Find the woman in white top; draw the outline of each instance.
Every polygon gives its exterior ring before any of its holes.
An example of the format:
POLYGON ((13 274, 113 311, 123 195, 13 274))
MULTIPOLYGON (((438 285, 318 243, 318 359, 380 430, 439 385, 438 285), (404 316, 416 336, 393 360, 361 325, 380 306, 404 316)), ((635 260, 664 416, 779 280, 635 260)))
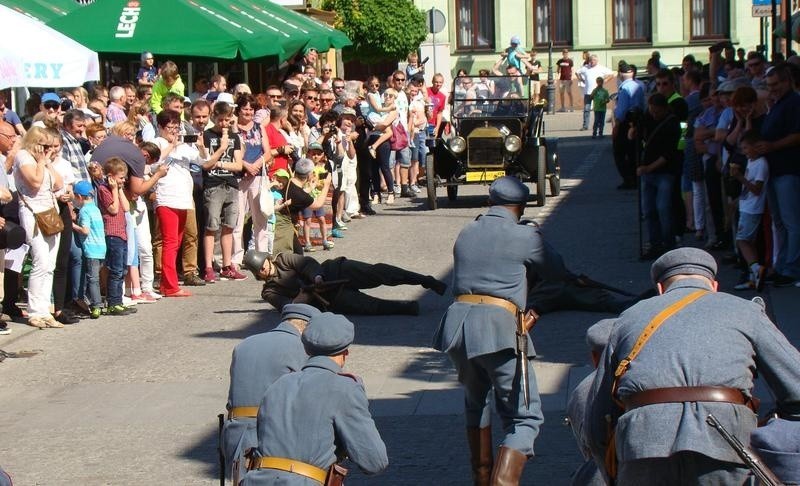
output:
POLYGON ((165 164, 168 169, 167 175, 158 180, 155 191, 156 195, 155 210, 159 223, 162 239, 161 267, 162 271, 160 293, 165 297, 188 297, 191 293, 179 287, 176 266, 176 259, 182 239, 188 210, 193 209, 193 181, 190 169, 191 164, 202 164, 199 151, 196 147, 180 142, 179 136, 181 124, 179 112, 164 109, 156 118, 159 134, 153 141, 161 149, 161 159, 159 164, 165 164))
POLYGON ((56 132, 38 127, 32 127, 21 141, 21 148, 15 156, 13 174, 21 202, 19 206, 20 225, 25 229, 32 262, 28 291, 28 324, 36 328, 63 327, 50 313, 50 300, 53 284, 53 276, 61 234, 44 236, 37 226, 34 214, 51 209, 58 210, 54 194, 63 187, 62 176, 53 168, 52 159, 53 153, 60 144, 56 138, 56 132))

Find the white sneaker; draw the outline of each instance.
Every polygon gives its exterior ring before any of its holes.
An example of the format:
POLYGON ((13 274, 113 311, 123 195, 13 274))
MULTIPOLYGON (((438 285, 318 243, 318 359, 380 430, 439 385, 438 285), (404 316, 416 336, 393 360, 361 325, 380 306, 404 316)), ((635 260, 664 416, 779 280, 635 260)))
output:
POLYGON ((127 296, 123 295, 122 300, 122 305, 126 307, 128 307, 133 306, 137 304, 137 301, 127 296))
POLYGON ((416 184, 412 184, 410 187, 410 190, 415 193, 417 194, 421 193, 421 189, 416 184))

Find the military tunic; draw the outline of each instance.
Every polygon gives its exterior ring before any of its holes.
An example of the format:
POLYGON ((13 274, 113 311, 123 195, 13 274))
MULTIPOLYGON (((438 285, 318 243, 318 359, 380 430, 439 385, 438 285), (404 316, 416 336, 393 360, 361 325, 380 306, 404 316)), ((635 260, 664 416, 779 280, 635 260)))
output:
MULTIPOLYGON (((491 414, 487 398, 493 386, 495 407, 501 418, 506 435, 503 444, 528 456, 533 456, 533 445, 543 419, 533 366, 528 362, 531 395, 529 407, 525 407, 516 370, 516 317, 499 306, 454 302, 447 310, 434 337, 433 347, 448 354, 456 368, 465 391, 466 427, 487 427, 491 414)), ((454 246, 454 295, 473 294, 487 295, 508 300, 524 310, 527 296, 526 271, 537 272, 542 278, 557 279, 563 278, 563 265, 552 264, 561 258, 545 245, 538 228, 517 223, 517 218, 510 210, 502 206, 492 206, 487 213, 464 228, 459 235, 454 246)), ((536 357, 532 343, 528 335, 528 358, 536 357)))
MULTIPOLYGON (((312 356, 299 373, 293 373, 280 378, 268 389, 261 402, 258 415, 258 452, 263 457, 281 457, 300 461, 326 470, 337 461, 337 454, 345 454, 367 474, 375 474, 385 469, 389 465, 385 446, 370 415, 367 398, 363 386, 351 376, 341 374, 343 369, 327 356, 312 356)), ((258 469, 247 472, 243 484, 249 486, 263 485, 320 486, 316 481, 294 473, 271 469, 258 469)))
MULTIPOLYGON (((234 348, 230 371, 231 381, 227 406, 229 410, 235 407, 257 407, 268 387, 281 376, 290 372, 299 371, 307 360, 307 356, 300 338, 302 333, 289 322, 283 321, 271 331, 248 337, 234 348)), ((223 450, 229 469, 237 459, 243 475, 243 455, 246 450, 257 446, 256 419, 243 417, 226 420, 222 433, 223 450)))
MULTIPOLYGON (((619 462, 618 484, 742 484, 748 473, 735 452, 704 420, 712 412, 730 432, 746 444, 756 424, 756 415, 744 405, 708 402, 659 403, 620 412, 612 400, 611 391, 614 372, 622 358, 629 353, 641 332, 656 314, 695 290, 708 287, 703 279, 689 278, 674 282, 663 295, 639 302, 620 316, 605 350, 592 387, 592 399, 587 410, 586 425, 590 447, 597 463, 602 465, 607 441, 607 417, 620 415, 616 430, 616 452, 619 462), (699 483, 698 474, 706 474, 699 483)), ((722 386, 740 390, 747 394, 753 387, 753 374, 757 369, 775 394, 778 407, 787 417, 800 418, 800 354, 766 316, 759 305, 725 293, 708 293, 670 318, 655 332, 619 382, 618 395, 622 398, 640 391, 663 387, 722 386)))

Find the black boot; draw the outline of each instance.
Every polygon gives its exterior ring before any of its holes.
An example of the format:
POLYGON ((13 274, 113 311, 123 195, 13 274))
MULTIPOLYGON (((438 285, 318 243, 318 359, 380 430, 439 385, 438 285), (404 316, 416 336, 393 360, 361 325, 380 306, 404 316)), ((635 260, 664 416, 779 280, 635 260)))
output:
POLYGON ((435 291, 439 295, 444 295, 447 289, 447 284, 444 282, 437 279, 432 276, 428 276, 425 282, 421 285, 425 288, 435 291))
POLYGON ((474 486, 489 486, 493 465, 493 457, 491 427, 480 428, 474 427, 467 427, 467 435, 470 452, 471 467, 473 476, 473 482, 474 486))
POLYGON ((411 190, 409 185, 408 184, 404 184, 402 185, 401 186, 401 197, 413 198, 417 195, 412 191, 411 190))

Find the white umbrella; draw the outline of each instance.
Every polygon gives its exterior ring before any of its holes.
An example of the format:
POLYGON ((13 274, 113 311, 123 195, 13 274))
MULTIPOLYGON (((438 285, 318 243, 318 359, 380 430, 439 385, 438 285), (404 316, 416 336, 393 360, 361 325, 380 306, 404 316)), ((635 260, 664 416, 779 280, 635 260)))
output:
POLYGON ((99 63, 97 53, 41 23, 0 4, 0 23, 3 27, 4 42, 0 43, 0 89, 11 87, 35 87, 50 88, 79 86, 87 81, 99 80, 99 63))

